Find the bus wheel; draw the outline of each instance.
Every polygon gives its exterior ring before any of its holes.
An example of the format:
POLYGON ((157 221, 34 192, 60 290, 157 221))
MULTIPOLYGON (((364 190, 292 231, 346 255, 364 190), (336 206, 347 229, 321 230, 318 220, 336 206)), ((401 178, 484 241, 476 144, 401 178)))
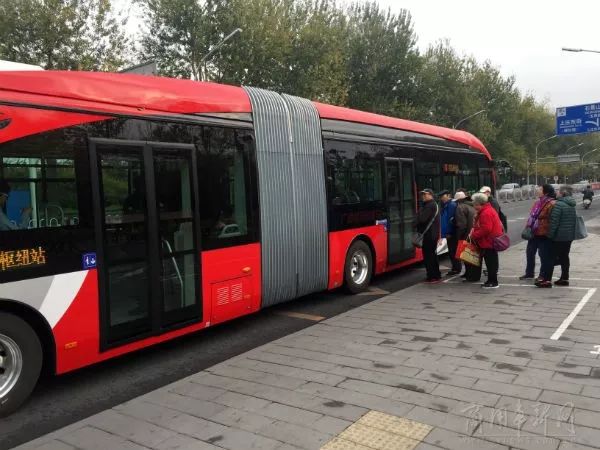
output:
POLYGON ((355 294, 364 291, 369 285, 372 275, 372 254, 368 245, 363 241, 358 240, 352 244, 347 254, 344 273, 345 282, 345 286, 348 291, 355 294))
POLYGON ((42 348, 36 333, 25 321, 14 315, 0 312, 0 417, 6 416, 14 411, 28 398, 36 384, 40 374, 42 363, 42 348))

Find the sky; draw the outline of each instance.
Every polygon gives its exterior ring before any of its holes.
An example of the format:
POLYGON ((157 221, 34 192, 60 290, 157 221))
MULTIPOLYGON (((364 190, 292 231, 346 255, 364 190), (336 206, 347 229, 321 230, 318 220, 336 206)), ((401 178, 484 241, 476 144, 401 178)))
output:
MULTIPOLYGON (((518 86, 523 93, 530 93, 540 101, 546 102, 550 108, 600 102, 600 53, 569 53, 561 51, 562 47, 582 48, 600 51, 600 0, 582 0, 578 2, 563 0, 376 0, 381 5, 397 12, 402 8, 411 12, 420 50, 424 50, 441 39, 448 39, 453 47, 460 53, 473 56, 480 61, 489 60, 507 76, 514 75, 518 86)), ((115 0, 118 5, 131 4, 131 0, 115 0)), ((343 4, 356 0, 337 0, 343 4)), ((130 24, 140 25, 135 18, 130 24)))
POLYGON ((521 92, 533 94, 539 101, 547 101, 550 108, 600 102, 600 53, 569 53, 561 51, 562 47, 584 48, 600 51, 600 1, 516 0, 378 0, 379 4, 397 11, 404 8, 410 11, 419 41, 419 48, 423 50, 440 39, 448 39, 453 47, 463 54, 472 55, 480 61, 488 59, 506 75, 514 75, 521 92))

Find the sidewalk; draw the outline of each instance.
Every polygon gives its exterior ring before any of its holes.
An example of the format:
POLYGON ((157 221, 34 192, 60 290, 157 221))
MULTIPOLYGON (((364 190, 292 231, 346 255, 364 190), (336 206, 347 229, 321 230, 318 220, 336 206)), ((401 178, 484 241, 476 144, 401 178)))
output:
MULTIPOLYGON (((572 253, 572 287, 540 290, 518 280, 524 261, 524 242, 501 255, 501 289, 487 291, 454 278, 441 285, 416 285, 340 315, 246 353, 24 445, 17 449, 67 450, 72 449, 286 449, 414 449, 425 450, 454 449, 543 449, 578 450, 600 448, 600 295, 594 289, 600 285, 600 236, 594 235, 575 243, 572 253)), ((588 224, 590 231, 600 233, 600 222, 588 224)))

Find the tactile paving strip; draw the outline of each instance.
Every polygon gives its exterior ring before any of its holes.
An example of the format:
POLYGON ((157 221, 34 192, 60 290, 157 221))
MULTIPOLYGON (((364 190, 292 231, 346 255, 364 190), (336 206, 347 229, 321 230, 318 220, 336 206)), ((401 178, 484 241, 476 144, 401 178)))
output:
POLYGON ((338 436, 341 438, 347 440, 378 450, 413 450, 420 442, 401 435, 355 423, 349 427, 338 436))
POLYGON ((327 443, 325 446, 321 447, 321 450, 373 450, 372 447, 368 447, 337 437, 327 443))
POLYGON ((370 411, 320 449, 325 450, 414 450, 433 428, 428 425, 399 417, 375 411, 370 411))
POLYGON ((406 437, 420 441, 432 430, 432 427, 428 425, 403 418, 386 414, 376 411, 370 411, 358 420, 356 423, 401 435, 406 437))

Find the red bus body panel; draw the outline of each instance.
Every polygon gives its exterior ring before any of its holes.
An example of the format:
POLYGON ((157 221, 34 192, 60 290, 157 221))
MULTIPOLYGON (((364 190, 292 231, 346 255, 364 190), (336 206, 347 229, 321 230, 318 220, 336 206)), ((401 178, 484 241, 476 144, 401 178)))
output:
POLYGON ((56 347, 56 372, 60 374, 115 357, 203 329, 213 324, 227 321, 237 317, 255 312, 260 309, 260 281, 261 277, 260 264, 260 244, 250 244, 242 246, 203 252, 201 256, 203 267, 202 273, 203 313, 201 322, 156 336, 151 337, 105 351, 100 352, 100 323, 97 270, 89 271, 78 293, 65 313, 53 329, 56 347), (250 290, 243 293, 249 297, 233 304, 217 305, 217 300, 212 294, 214 285, 220 285, 244 277, 249 283, 250 290), (216 320, 211 320, 216 312, 216 320))
POLYGON ((369 240, 372 245, 374 252, 374 275, 379 274, 414 264, 418 262, 422 261, 422 253, 420 249, 416 249, 415 257, 394 265, 388 265, 387 261, 388 253, 388 236, 383 225, 375 225, 373 226, 363 227, 329 233, 329 280, 328 289, 330 290, 338 288, 344 284, 344 271, 346 255, 351 244, 357 239, 369 240))
POLYGON ((131 74, 59 71, 0 72, 0 91, 15 91, 23 102, 23 93, 42 95, 51 98, 64 98, 73 106, 74 101, 89 101, 117 106, 133 107, 142 110, 151 110, 182 114, 205 113, 251 113, 250 101, 244 90, 240 87, 178 79, 131 74))

